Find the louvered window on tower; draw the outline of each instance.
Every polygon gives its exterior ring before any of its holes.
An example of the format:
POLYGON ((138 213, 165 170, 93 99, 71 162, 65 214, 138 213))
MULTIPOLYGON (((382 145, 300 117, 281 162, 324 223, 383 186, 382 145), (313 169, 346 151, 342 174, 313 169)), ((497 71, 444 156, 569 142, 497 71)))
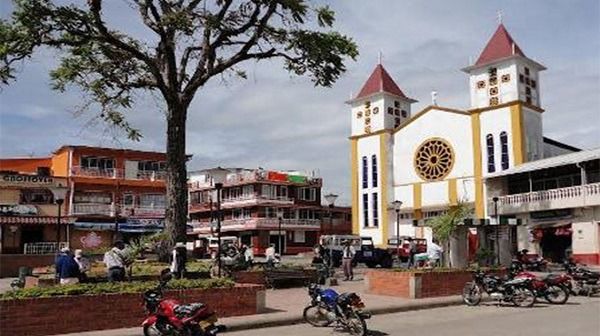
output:
POLYGON ((362 158, 362 187, 364 188, 368 188, 368 163, 367 158, 368 157, 364 156, 362 158))
POLYGON ((505 170, 509 168, 509 163, 508 146, 508 142, 507 133, 504 131, 500 133, 501 153, 501 161, 502 169, 505 170))
POLYGON ((371 161, 372 160, 371 164, 372 174, 372 187, 377 187, 378 181, 378 172, 377 159, 376 155, 372 155, 371 161))
POLYGON ((487 156, 487 167, 488 173, 491 173, 495 172, 495 166, 494 147, 493 135, 489 134, 486 136, 487 156))
POLYGON ((372 202, 373 220, 373 225, 374 227, 378 227, 378 195, 377 193, 373 193, 372 196, 372 202))
POLYGON ((368 206, 369 201, 368 198, 368 194, 364 193, 366 194, 363 194, 363 225, 365 228, 369 226, 368 223, 368 213, 369 215, 368 206))

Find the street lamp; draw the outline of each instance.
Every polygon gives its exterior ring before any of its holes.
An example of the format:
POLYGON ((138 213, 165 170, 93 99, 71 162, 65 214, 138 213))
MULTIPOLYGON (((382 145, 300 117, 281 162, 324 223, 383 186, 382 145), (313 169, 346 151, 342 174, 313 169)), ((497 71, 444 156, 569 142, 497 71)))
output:
POLYGON ((221 256, 221 220, 222 216, 221 209, 221 199, 223 184, 225 181, 226 177, 230 172, 229 170, 219 167, 212 169, 208 170, 208 174, 209 174, 212 180, 214 186, 217 192, 217 236, 218 242, 217 251, 218 273, 218 277, 221 277, 221 269, 222 265, 221 256))
MULTIPOLYGON (((332 212, 334 205, 335 202, 338 197, 338 195, 331 193, 328 194, 324 196, 324 197, 328 205, 328 211, 330 222, 330 234, 334 233, 333 232, 333 223, 332 212)), ((332 252, 333 244, 329 244, 331 245, 329 249, 329 266, 331 269, 332 263, 332 252)))
POLYGON ((281 236, 282 232, 282 224, 283 218, 280 216, 278 219, 278 252, 281 259, 282 257, 282 240, 281 236))
POLYGON ((496 260, 498 267, 500 264, 500 252, 499 235, 500 221, 500 217, 498 211, 498 204, 499 198, 497 197, 493 197, 494 207, 495 212, 494 212, 496 220, 496 260))
POLYGON ((403 202, 399 200, 396 200, 391 203, 392 208, 395 210, 396 214, 396 253, 399 260, 400 257, 400 237, 399 233, 400 225, 400 212, 403 202))
POLYGON ((68 189, 60 184, 58 186, 54 186, 49 188, 53 195, 54 202, 58 205, 57 220, 57 224, 56 245, 56 253, 58 254, 60 247, 60 239, 61 213, 61 209, 65 199, 68 189))

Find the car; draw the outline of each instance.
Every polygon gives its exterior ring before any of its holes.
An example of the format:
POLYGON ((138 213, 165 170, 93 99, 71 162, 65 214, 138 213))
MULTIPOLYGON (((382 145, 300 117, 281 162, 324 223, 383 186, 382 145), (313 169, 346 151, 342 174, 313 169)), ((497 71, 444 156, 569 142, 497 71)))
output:
POLYGON ((324 259, 329 261, 329 255, 331 254, 333 267, 339 267, 342 263, 342 253, 345 241, 351 240, 356 251, 353 261, 355 267, 358 263, 362 263, 371 268, 378 266, 385 268, 392 268, 393 258, 387 250, 375 247, 375 246, 371 237, 363 237, 355 235, 325 235, 321 237, 321 243, 324 247, 325 252, 324 259))
POLYGON ((387 243, 388 247, 387 251, 393 256, 397 256, 401 262, 407 262, 409 258, 410 254, 410 244, 408 239, 411 238, 416 244, 416 253, 427 253, 427 240, 423 238, 418 238, 407 236, 400 236, 398 237, 393 237, 388 239, 387 243), (399 241, 399 247, 397 246, 399 241))

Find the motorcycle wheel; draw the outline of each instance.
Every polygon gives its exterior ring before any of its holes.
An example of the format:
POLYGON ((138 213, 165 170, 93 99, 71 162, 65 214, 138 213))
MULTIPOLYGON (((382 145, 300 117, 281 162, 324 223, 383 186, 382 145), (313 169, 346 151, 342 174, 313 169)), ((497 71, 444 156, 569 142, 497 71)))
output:
POLYGON ((169 332, 168 333, 168 334, 163 332, 158 327, 156 323, 155 323, 151 325, 144 326, 143 330, 144 336, 155 336, 172 335, 176 336, 181 334, 174 328, 169 325, 164 326, 169 330, 164 330, 169 332))
POLYGON ((303 319, 308 323, 313 326, 318 327, 324 327, 328 326, 332 323, 327 316, 328 310, 324 307, 316 305, 311 305, 304 308, 303 315, 303 319))
POLYGON ((366 336, 368 332, 367 326, 365 321, 360 315, 355 312, 351 312, 347 318, 346 322, 346 326, 350 334, 354 336, 366 336))
POLYGON ((545 298, 549 303, 554 304, 564 304, 568 301, 569 297, 569 290, 564 287, 559 286, 555 285, 550 285, 546 291, 544 295, 545 298))
POLYGON ((514 305, 519 307, 526 308, 532 307, 536 301, 535 294, 530 290, 526 288, 514 288, 514 292, 512 297, 512 301, 514 305))
POLYGON ((480 288, 476 283, 472 282, 467 282, 464 287, 462 293, 463 301, 469 306, 474 306, 478 305, 481 301, 482 297, 481 289, 480 288))

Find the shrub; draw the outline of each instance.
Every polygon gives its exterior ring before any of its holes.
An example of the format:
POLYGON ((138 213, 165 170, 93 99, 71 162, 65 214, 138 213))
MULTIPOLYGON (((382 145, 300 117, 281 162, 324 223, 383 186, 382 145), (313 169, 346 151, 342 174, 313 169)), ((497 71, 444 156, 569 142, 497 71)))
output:
MULTIPOLYGON (((157 286, 157 282, 149 281, 143 282, 124 282, 91 284, 87 283, 61 286, 45 287, 38 287, 23 289, 9 291, 0 295, 0 300, 6 300, 45 297, 85 295, 92 295, 118 293, 142 293, 157 286)), ((184 289, 201 289, 222 288, 220 287, 230 288, 234 286, 234 282, 229 279, 221 278, 223 279, 200 279, 198 280, 184 279, 173 280, 168 283, 167 289, 183 290, 184 289)))

